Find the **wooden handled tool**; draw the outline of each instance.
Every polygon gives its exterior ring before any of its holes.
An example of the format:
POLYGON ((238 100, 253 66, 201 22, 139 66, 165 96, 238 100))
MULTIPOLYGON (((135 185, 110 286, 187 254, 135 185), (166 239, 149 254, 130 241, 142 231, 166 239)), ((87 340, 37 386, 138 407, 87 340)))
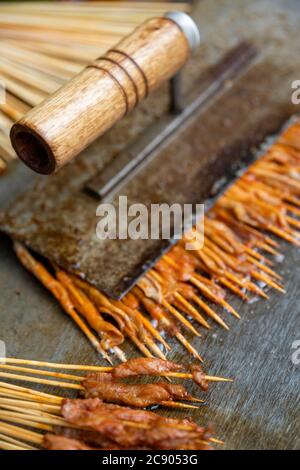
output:
POLYGON ((155 88, 178 72, 186 61, 190 53, 199 44, 199 31, 193 20, 187 14, 180 12, 170 12, 164 17, 149 19, 112 49, 89 65, 77 76, 42 103, 30 111, 11 128, 11 142, 17 154, 30 168, 39 173, 46 174, 53 173, 71 160, 93 141, 109 129, 132 109, 155 88))

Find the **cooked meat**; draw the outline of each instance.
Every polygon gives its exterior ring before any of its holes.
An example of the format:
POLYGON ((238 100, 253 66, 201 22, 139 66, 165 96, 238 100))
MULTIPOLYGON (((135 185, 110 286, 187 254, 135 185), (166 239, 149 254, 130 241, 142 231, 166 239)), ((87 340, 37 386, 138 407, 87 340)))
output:
POLYGON ((139 408, 146 408, 146 407, 175 399, 187 399, 191 397, 183 385, 168 384, 163 382, 159 382, 154 384, 127 384, 116 381, 110 373, 92 373, 87 375, 86 379, 82 383, 85 390, 85 398, 99 398, 104 401, 122 404, 139 408))
MULTIPOLYGON (((80 430, 80 439, 93 445, 98 444, 99 440, 103 442, 107 439, 113 444, 106 445, 106 448, 115 448, 150 449, 181 449, 202 450, 210 448, 207 444, 207 440, 210 435, 207 429, 197 426, 197 424, 189 420, 178 420, 161 417, 152 412, 141 410, 134 410, 116 405, 106 404, 99 399, 77 400, 67 400, 62 403, 62 413, 64 418, 70 423, 85 429, 80 430), (97 441, 96 435, 100 435, 97 441)), ((71 433, 76 433, 79 431, 75 429, 71 433)))
POLYGON ((157 375, 161 374, 165 372, 175 372, 184 370, 182 366, 173 362, 155 358, 136 358, 119 365, 114 368, 112 374, 114 378, 123 378, 135 376, 140 375, 157 375))
POLYGON ((43 446, 48 450, 64 450, 62 451, 69 450, 93 450, 93 449, 82 442, 76 439, 72 439, 64 436, 51 434, 46 434, 44 437, 43 446))
POLYGON ((157 321, 158 325, 158 329, 167 332, 171 336, 175 336, 179 332, 179 328, 177 326, 169 317, 165 310, 158 304, 144 296, 145 297, 141 297, 141 301, 144 307, 149 314, 153 319, 157 321))
POLYGON ((204 391, 207 391, 209 386, 209 384, 207 380, 205 379, 205 375, 200 365, 191 365, 190 368, 193 377, 193 381, 204 391))
POLYGON ((188 449, 193 450, 209 450, 212 448, 204 441, 208 438, 207 430, 198 428, 197 433, 193 436, 190 431, 183 429, 178 429, 166 426, 166 423, 162 420, 158 420, 153 428, 145 431, 144 439, 148 446, 153 449, 166 450, 171 449, 184 450, 188 449))
POLYGON ((156 414, 150 411, 133 409, 113 404, 103 403, 103 401, 98 398, 93 398, 89 399, 65 399, 62 404, 62 414, 69 422, 73 422, 73 420, 84 419, 88 416, 90 420, 94 418, 99 423, 100 418, 104 420, 108 417, 112 420, 121 420, 130 421, 136 423, 141 423, 148 424, 156 420, 157 416, 156 414))
POLYGON ((55 426, 54 429, 55 434, 79 441, 84 442, 91 446, 98 448, 102 448, 111 449, 116 445, 113 440, 110 439, 103 434, 99 432, 91 430, 76 428, 71 428, 59 426, 55 426))
POLYGON ((162 303, 163 297, 162 289, 160 285, 157 281, 146 274, 143 278, 138 281, 138 285, 143 292, 147 298, 151 299, 160 304, 162 303))

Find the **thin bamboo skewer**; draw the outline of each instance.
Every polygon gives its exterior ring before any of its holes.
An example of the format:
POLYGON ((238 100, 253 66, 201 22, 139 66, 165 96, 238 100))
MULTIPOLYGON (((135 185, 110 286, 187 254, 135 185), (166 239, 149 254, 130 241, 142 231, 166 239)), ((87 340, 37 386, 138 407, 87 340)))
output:
POLYGON ((30 389, 5 382, 0 381, 0 388, 5 390, 6 389, 17 393, 21 393, 23 398, 25 395, 29 398, 33 400, 40 401, 38 400, 44 401, 46 400, 54 404, 56 404, 61 403, 62 399, 61 397, 57 397, 57 396, 31 389, 30 389))
MULTIPOLYGON (((43 426, 39 429, 43 429, 44 425, 54 425, 68 427, 73 428, 73 426, 64 419, 60 417, 56 416, 52 417, 51 415, 48 416, 32 414, 28 413, 29 414, 20 413, 16 411, 9 411, 0 409, 0 418, 5 419, 16 418, 16 423, 23 424, 27 425, 30 418, 30 422, 38 423, 43 426)), ((44 430, 52 430, 46 428, 44 430)))
POLYGON ((12 160, 14 160, 16 157, 15 153, 12 148, 9 141, 7 136, 2 133, 1 128, 0 130, 0 143, 1 157, 2 157, 5 164, 12 160))
POLYGON ((169 312, 179 321, 188 329, 194 334, 199 337, 200 336, 202 336, 200 334, 193 326, 188 320, 186 320, 184 316, 179 312, 168 302, 164 299, 163 298, 162 304, 167 310, 169 312))
POLYGON ((19 451, 28 450, 32 450, 34 449, 29 449, 23 446, 18 445, 10 443, 4 440, 1 440, 0 438, 0 449, 3 450, 14 450, 19 451))
POLYGON ((25 443, 21 441, 13 438, 4 434, 0 433, 0 439, 9 443, 12 444, 25 448, 29 450, 36 450, 38 449, 25 443))
POLYGON ((32 107, 37 105, 46 97, 46 93, 39 92, 26 85, 22 84, 11 78, 5 73, 2 78, 5 84, 6 89, 12 94, 18 97, 22 101, 23 101, 32 107))
POLYGON ((50 404, 48 403, 56 404, 59 402, 56 398, 44 397, 38 395, 34 395, 34 396, 30 394, 31 390, 32 389, 25 389, 28 391, 23 391, 12 389, 2 386, 0 388, 0 397, 16 399, 26 401, 36 401, 42 404, 50 404))
POLYGON ((0 109, 9 117, 14 121, 18 120, 21 117, 28 111, 29 111, 30 107, 25 103, 13 95, 11 95, 6 89, 6 96, 5 94, 6 102, 2 104, 1 103, 0 109))
POLYGON ((69 46, 68 45, 60 44, 45 43, 41 41, 28 41, 21 43, 21 41, 15 40, 10 40, 8 39, 2 42, 6 43, 11 44, 17 47, 21 47, 36 52, 41 52, 44 54, 64 59, 65 60, 77 62, 83 66, 89 63, 105 51, 105 47, 93 46, 81 46, 81 48, 76 48, 76 50, 69 46))
POLYGON ((49 32, 52 30, 56 32, 58 31, 74 33, 85 34, 87 30, 87 25, 90 25, 89 33, 96 34, 105 34, 125 36, 131 32, 133 25, 127 25, 123 23, 111 22, 108 20, 101 23, 93 18, 87 20, 80 18, 74 20, 69 17, 67 21, 63 18, 56 17, 54 22, 52 18, 44 15, 33 15, 29 16, 16 14, 12 15, 3 13, 0 19, 0 26, 2 29, 25 30, 27 29, 32 30, 45 31, 49 32))
MULTIPOLYGON (((14 380, 18 380, 28 382, 49 385, 57 387, 64 388, 81 391, 84 391, 84 387, 80 385, 71 383, 52 380, 45 379, 41 379, 34 377, 24 376, 16 374, 12 374, 0 372, 0 377, 14 380)), ((192 405, 190 405, 173 401, 162 401, 158 404, 166 407, 179 408, 196 409, 199 407, 192 405)), ((59 398, 58 396, 54 398, 59 398)))
POLYGON ((34 410, 38 410, 52 414, 59 414, 61 409, 60 406, 56 405, 46 404, 38 402, 33 402, 24 400, 20 400, 15 398, 10 398, 0 397, 0 407, 4 405, 8 406, 17 407, 18 407, 24 410, 29 408, 32 413, 34 410))
POLYGON ((44 93, 48 94, 53 93, 62 85, 63 81, 59 81, 54 79, 46 73, 42 72, 38 70, 33 71, 32 69, 27 66, 23 64, 15 63, 4 57, 0 57, 0 75, 3 74, 8 75, 12 78, 17 77, 18 81, 30 86, 44 93))
POLYGON ((50 385, 58 387, 67 388, 75 390, 83 390, 85 389, 81 385, 64 382, 53 380, 43 379, 34 377, 18 375, 19 374, 12 374, 4 372, 0 372, 0 377, 10 379, 41 384, 50 385))
POLYGON ((12 425, 7 423, 0 422, 0 432, 3 433, 7 434, 8 436, 17 437, 28 442, 35 444, 40 445, 43 443, 43 435, 39 433, 32 431, 26 430, 17 426, 12 425))
MULTIPOLYGON (((16 47, 11 44, 5 44, 5 46, 0 43, 0 47, 1 55, 10 59, 21 63, 28 62, 32 67, 36 66, 40 67, 43 66, 45 71, 46 70, 49 72, 53 71, 54 73, 58 73, 61 78, 70 79, 74 75, 78 73, 82 70, 82 66, 78 64, 64 60, 52 57, 48 57, 38 52, 35 52, 16 47)), ((0 33, 3 35, 3 28, 0 33)))
POLYGON ((6 404, 1 401, 0 404, 0 414, 2 409, 2 411, 7 411, 20 413, 20 415, 26 415, 30 414, 32 416, 36 416, 51 417, 54 415, 50 412, 46 412, 39 409, 29 408, 24 408, 24 405, 23 407, 18 404, 6 404))
MULTIPOLYGON (((49 371, 34 369, 23 367, 2 364, 0 363, 0 369, 19 371, 25 373, 29 373, 39 375, 47 376, 57 378, 62 378, 70 380, 79 381, 85 380, 84 376, 66 374, 49 371)), ((158 377, 165 377, 187 379, 192 379, 193 377, 192 373, 180 372, 162 372, 164 373, 150 374, 158 377)), ((233 382, 233 379, 228 378, 205 375, 204 379, 211 382, 233 382)), ((113 371, 114 367, 102 367, 95 367, 91 370, 108 373, 113 371)))
MULTIPOLYGON (((88 14, 94 15, 94 13, 108 14, 120 16, 120 11, 122 14, 131 13, 144 14, 145 11, 148 14, 157 14, 162 13, 170 8, 170 2, 149 2, 141 1, 137 2, 123 1, 118 2, 117 7, 115 1, 94 1, 91 3, 75 3, 69 4, 65 2, 60 3, 54 2, 47 2, 37 4, 33 2, 26 2, 22 8, 22 12, 25 14, 31 14, 37 11, 39 13, 43 11, 50 13, 52 12, 56 14, 58 10, 60 15, 64 13, 73 15, 75 13, 83 14, 84 12, 88 14)), ((18 4, 5 3, 4 5, 1 5, 1 10, 15 11, 19 12, 18 4)), ((177 8, 183 11, 189 11, 190 7, 187 3, 179 2, 175 4, 177 8)))
MULTIPOLYGON (((9 117, 7 117, 1 110, 0 115, 0 127, 3 132, 8 135, 10 127, 12 126, 13 122, 9 117)), ((1 69, 1 63, 0 65, 0 71, 1 69)))

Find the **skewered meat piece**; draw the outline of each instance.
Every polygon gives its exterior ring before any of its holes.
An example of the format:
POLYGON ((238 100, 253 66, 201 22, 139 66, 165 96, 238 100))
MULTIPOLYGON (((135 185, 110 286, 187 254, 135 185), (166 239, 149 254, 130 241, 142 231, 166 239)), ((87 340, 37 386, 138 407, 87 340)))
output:
MULTIPOLYGON (((86 430, 88 429, 73 429, 65 427, 56 426, 54 430, 56 433, 57 437, 65 438, 72 442, 73 441, 86 445, 87 449, 85 450, 151 450, 146 446, 140 447, 135 446, 133 447, 125 447, 116 443, 112 440, 105 436, 105 434, 111 432, 104 426, 101 432, 86 430)), ((111 423, 110 425, 110 430, 113 429, 111 423)), ((127 429, 127 433, 132 431, 129 429, 127 429)), ((48 450, 60 450, 52 448, 48 450)), ((77 450, 75 449, 69 449, 72 450, 77 450)))
POLYGON ((171 384, 160 382, 153 384, 127 384, 116 381, 110 373, 89 373, 82 384, 85 390, 85 398, 94 398, 96 397, 108 402, 122 404, 139 408, 145 408, 149 406, 156 405, 165 401, 170 401, 174 399, 192 399, 192 398, 183 385, 171 384))
MULTIPOLYGON (((54 426, 53 430, 55 433, 57 435, 65 437, 71 440, 74 440, 86 443, 94 448, 109 449, 113 450, 116 446, 115 442, 105 435, 105 429, 103 426, 103 433, 96 431, 86 429, 74 428, 70 428, 63 426, 54 426)), ((79 401, 84 401, 83 399, 79 401)))
POLYGON ((51 434, 46 434, 44 437, 43 446, 48 450, 64 450, 62 451, 71 450, 93 450, 92 447, 87 446, 86 444, 76 439, 72 439, 64 436, 51 434))
POLYGON ((156 414, 150 411, 133 409, 113 404, 105 403, 100 398, 94 398, 92 399, 65 399, 62 403, 62 414, 68 421, 73 423, 75 419, 78 424, 84 426, 84 422, 80 423, 77 419, 81 419, 85 420, 87 416, 89 420, 94 420, 99 424, 103 418, 104 422, 108 417, 111 421, 116 420, 118 421, 123 420, 138 423, 151 424, 156 420, 157 416, 156 414))
POLYGON ((160 359, 156 358, 144 358, 142 357, 140 358, 131 359, 126 362, 114 367, 112 374, 114 378, 124 378, 136 376, 141 375, 152 375, 156 376, 165 372, 177 372, 183 370, 183 366, 170 361, 160 359))
POLYGON ((62 412, 63 416, 69 423, 84 428, 81 432, 81 439, 90 444, 94 445, 94 442, 90 442, 91 436, 90 431, 100 434, 100 439, 107 437, 118 445, 124 448, 171 449, 183 449, 204 450, 211 449, 207 444, 207 440, 210 436, 210 431, 197 425, 191 421, 187 420, 176 420, 162 417, 148 411, 140 410, 134 410, 116 405, 106 404, 99 399, 79 400, 73 400, 65 399, 62 405, 62 412))
MULTIPOLYGON (((152 376, 162 375, 168 372, 179 372, 184 370, 183 366, 174 362, 155 358, 136 358, 128 360, 128 361, 117 366, 112 370, 111 375, 114 379, 119 378, 126 378, 141 375, 154 375, 152 376)), ((193 381, 204 391, 208 391, 208 382, 205 377, 206 377, 200 365, 199 364, 190 366, 190 370, 192 374, 193 381)))
POLYGON ((204 391, 207 391, 209 386, 209 384, 205 377, 205 375, 200 365, 193 365, 189 367, 193 377, 193 381, 204 391))

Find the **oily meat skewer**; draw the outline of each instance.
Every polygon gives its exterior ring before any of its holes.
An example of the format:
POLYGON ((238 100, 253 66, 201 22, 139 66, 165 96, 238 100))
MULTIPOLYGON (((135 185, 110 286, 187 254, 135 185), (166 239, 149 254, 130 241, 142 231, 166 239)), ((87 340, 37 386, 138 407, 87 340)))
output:
POLYGON ((44 437, 43 443, 43 447, 48 450, 55 450, 53 451, 62 450, 64 451, 69 450, 73 451, 80 450, 112 450, 150 450, 145 448, 140 448, 135 447, 135 449, 123 448, 115 444, 109 444, 106 448, 96 447, 92 447, 86 444, 81 440, 73 438, 67 437, 64 435, 58 435, 47 433, 44 437))
POLYGON ((129 360, 125 363, 115 366, 111 372, 114 378, 126 378, 141 375, 150 375, 155 376, 162 375, 167 372, 178 372, 183 370, 183 366, 175 363, 171 361, 163 360, 155 358, 147 359, 149 358, 135 358, 129 360))
POLYGON ((79 287, 75 286, 70 276, 66 273, 58 269, 56 271, 57 278, 68 292, 71 299, 76 309, 87 320, 90 325, 101 337, 101 345, 104 350, 108 350, 123 343, 124 341, 124 337, 122 333, 110 323, 104 320, 92 302, 88 298, 83 291, 81 291, 79 287))
POLYGON ((193 397, 188 393, 184 386, 175 384, 171 384, 160 382, 153 384, 127 384, 114 380, 110 373, 90 373, 82 383, 85 390, 84 394, 86 398, 90 398, 97 397, 111 403, 116 403, 123 404, 139 408, 144 408, 150 406, 159 404, 163 402, 168 402, 175 399, 184 400, 192 400, 193 397))
POLYGON ((48 450, 64 450, 62 451, 71 450, 96 450, 91 447, 76 439, 69 438, 64 436, 51 434, 46 434, 43 443, 44 447, 48 450))
POLYGON ((29 374, 46 376, 71 380, 78 382, 82 382, 85 378, 80 375, 68 374, 29 368, 27 366, 32 366, 39 367, 43 366, 53 368, 90 371, 105 373, 107 378, 105 380, 129 378, 138 376, 147 375, 158 377, 170 377, 182 379, 193 379, 195 383, 199 385, 205 391, 209 382, 232 382, 232 379, 204 374, 200 365, 189 365, 190 372, 185 371, 186 367, 171 361, 164 360, 157 358, 145 358, 141 357, 128 360, 124 363, 114 367, 60 364, 54 364, 47 362, 33 361, 25 359, 9 358, 5 358, 5 364, 0 364, 0 369, 4 369, 10 371, 15 371, 29 374))
MULTIPOLYGON (((210 437, 207 429, 198 426, 194 423, 187 420, 175 420, 159 416, 152 412, 131 409, 109 404, 104 404, 100 399, 80 400, 67 400, 62 403, 62 415, 68 422, 79 427, 83 427, 89 431, 95 431, 108 437, 122 447, 146 447, 152 449, 184 449, 186 445, 195 449, 200 449, 207 447, 207 443, 203 444, 210 437), (131 425, 126 424, 130 421, 131 425), (132 423, 137 425, 135 428, 132 423)), ((87 434, 87 439, 91 438, 87 434)))
MULTIPOLYGON (((125 363, 114 367, 111 373, 114 378, 126 378, 139 375, 150 375, 157 376, 166 374, 167 377, 169 372, 175 372, 174 376, 176 376, 176 372, 183 371, 183 366, 170 361, 165 361, 158 359, 137 358, 129 360, 125 363)), ((190 369, 193 381, 204 391, 207 391, 208 387, 208 377, 204 373, 200 365, 191 365, 190 369)))
MULTIPOLYGON (((183 400, 193 400, 193 398, 182 385, 164 383, 160 382, 153 384, 126 384, 117 380, 142 375, 147 375, 158 376, 173 372, 177 373, 184 368, 181 365, 168 361, 157 359, 137 358, 115 367, 109 373, 98 372, 88 374, 82 384, 85 390, 85 398, 97 397, 106 401, 114 403, 120 403, 141 408, 146 407, 176 399, 183 400)), ((191 366, 191 376, 194 381, 202 390, 207 391, 208 387, 208 381, 200 366, 191 366)))

